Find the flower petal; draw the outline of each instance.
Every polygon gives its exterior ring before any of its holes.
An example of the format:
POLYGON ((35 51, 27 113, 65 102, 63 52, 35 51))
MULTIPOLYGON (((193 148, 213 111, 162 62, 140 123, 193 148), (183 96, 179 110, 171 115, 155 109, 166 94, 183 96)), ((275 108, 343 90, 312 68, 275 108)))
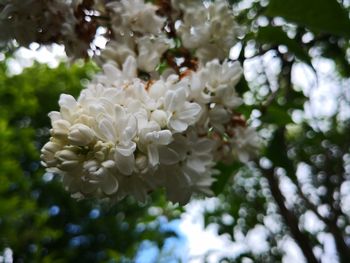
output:
POLYGON ((132 155, 136 149, 136 143, 129 141, 128 143, 124 144, 120 144, 116 146, 116 151, 120 154, 126 157, 128 157, 132 155))
POLYGON ((179 162, 180 158, 177 152, 172 149, 168 147, 166 147, 162 146, 164 147, 159 147, 159 155, 160 163, 167 165, 170 165, 175 164, 179 162))
POLYGON ((115 151, 115 156, 114 156, 116 164, 117 167, 122 174, 127 175, 131 175, 134 169, 135 163, 134 155, 126 156, 121 155, 118 151, 115 151))
POLYGON ((186 100, 186 92, 184 88, 180 88, 176 90, 168 90, 165 96, 165 99, 164 103, 167 110, 172 112, 179 108, 183 105, 186 100))
POLYGON ((113 175, 109 174, 108 173, 105 179, 101 184, 101 188, 104 193, 108 195, 112 195, 112 194, 116 193, 119 187, 119 184, 117 179, 113 175))
POLYGON ((183 108, 182 109, 177 111, 176 113, 178 118, 187 122, 190 124, 199 117, 200 111, 201 113, 201 108, 199 104, 193 102, 193 103, 188 102, 186 101, 183 108))
POLYGON ((101 137, 101 139, 105 140, 106 141, 110 141, 115 142, 116 138, 115 129, 111 121, 105 118, 104 118, 99 122, 98 126, 99 128, 97 134, 97 135, 101 137))
POLYGON ((177 119, 171 119, 169 123, 170 128, 171 128, 176 131, 178 132, 182 132, 186 130, 188 126, 188 124, 187 123, 177 119))
POLYGON ((155 145, 150 144, 150 146, 149 144, 147 148, 148 154, 148 158, 151 165, 152 166, 156 166, 159 162, 159 156, 158 147, 155 145))
POLYGON ((64 107, 69 109, 73 111, 74 111, 77 106, 77 102, 73 96, 66 94, 61 94, 59 101, 59 103, 60 107, 64 107))

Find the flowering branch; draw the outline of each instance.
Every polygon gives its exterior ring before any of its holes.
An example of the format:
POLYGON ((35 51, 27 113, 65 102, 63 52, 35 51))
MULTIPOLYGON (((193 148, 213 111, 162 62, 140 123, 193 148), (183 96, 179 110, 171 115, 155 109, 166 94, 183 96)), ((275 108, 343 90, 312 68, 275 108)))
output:
POLYGON ((52 127, 50 141, 43 146, 41 158, 43 164, 49 171, 61 174, 65 188, 77 199, 94 197, 115 202, 130 194, 143 203, 149 193, 159 188, 165 188, 169 200, 183 204, 187 203, 193 193, 213 194, 211 188, 216 163, 223 160, 230 161, 236 159, 247 161, 258 149, 259 141, 254 129, 248 126, 244 118, 236 112, 243 102, 234 89, 242 75, 241 63, 228 60, 230 48, 235 44, 237 24, 227 2, 222 0, 204 4, 200 1, 177 1, 157 0, 154 4, 140 0, 103 1, 95 0, 76 0, 69 2, 54 0, 37 2, 40 12, 28 14, 29 10, 22 8, 32 0, 25 0, 24 5, 8 1, 1 10, 1 18, 14 28, 5 36, 24 45, 43 39, 40 43, 55 41, 64 44, 68 56, 72 59, 87 57, 98 28, 105 28, 106 47, 95 53, 94 59, 104 71, 95 76, 77 98, 63 93, 59 100, 60 110, 49 113, 52 127), (18 36, 27 25, 21 20, 23 16, 30 17, 35 26, 33 36, 26 34, 23 39, 18 36), (21 27, 13 25, 15 17, 21 27), (43 20, 48 24, 44 31, 43 20), (39 27, 40 39, 36 35, 39 27))

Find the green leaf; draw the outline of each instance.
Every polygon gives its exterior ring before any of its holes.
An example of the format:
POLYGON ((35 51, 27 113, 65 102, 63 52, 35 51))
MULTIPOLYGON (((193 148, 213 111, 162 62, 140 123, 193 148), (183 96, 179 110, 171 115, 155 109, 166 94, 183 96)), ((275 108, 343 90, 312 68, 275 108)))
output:
POLYGON ((284 168, 288 176, 294 180, 295 177, 294 168, 292 161, 288 158, 287 153, 287 146, 285 140, 285 127, 277 129, 274 133, 273 136, 266 150, 265 156, 270 160, 273 162, 274 166, 280 167, 284 168))
POLYGON ((288 50, 294 54, 297 58, 306 63, 310 66, 312 67, 311 60, 310 56, 308 54, 297 41, 288 37, 288 35, 284 32, 282 28, 280 27, 266 26, 268 27, 263 27, 259 29, 257 36, 257 41, 261 42, 262 43, 266 43, 276 45, 283 45, 287 46, 288 50))
POLYGON ((284 126, 292 122, 291 116, 287 113, 287 109, 284 107, 273 104, 268 106, 266 110, 261 119, 262 122, 266 123, 275 124, 279 126, 284 126))
POLYGON ((271 0, 266 11, 266 15, 274 17, 278 16, 290 21, 306 27, 315 32, 329 33, 340 36, 350 37, 350 21, 347 13, 336 0, 282 0, 271 0))
POLYGON ((242 167, 242 163, 236 162, 229 165, 223 164, 224 163, 219 163, 216 167, 220 172, 220 173, 217 177, 217 182, 216 180, 212 186, 213 193, 214 192, 216 196, 217 195, 222 192, 227 183, 233 174, 238 171, 239 168, 242 167))
POLYGON ((307 99, 308 98, 304 95, 303 91, 299 91, 294 89, 290 89, 288 90, 287 101, 285 107, 289 109, 304 109, 304 105, 307 99))
POLYGON ((235 87, 235 91, 236 90, 238 94, 242 96, 245 92, 249 91, 249 86, 245 78, 243 77, 242 77, 235 87))

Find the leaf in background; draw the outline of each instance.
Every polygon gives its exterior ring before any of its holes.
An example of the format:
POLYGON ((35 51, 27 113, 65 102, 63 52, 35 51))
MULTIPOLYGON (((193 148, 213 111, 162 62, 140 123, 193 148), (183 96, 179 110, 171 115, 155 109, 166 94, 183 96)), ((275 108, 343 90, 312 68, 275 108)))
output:
POLYGON ((311 30, 317 33, 318 32, 330 33, 339 36, 350 37, 350 21, 347 13, 336 0, 282 0, 271 0, 266 11, 266 15, 274 17, 279 16, 287 20, 307 27, 311 30))
POLYGON ((293 180, 295 179, 294 167, 292 161, 288 158, 287 153, 287 148, 285 140, 285 128, 280 128, 275 131, 271 140, 266 150, 265 156, 270 160, 273 162, 274 166, 280 167, 284 168, 288 176, 293 180))
POLYGON ((235 89, 240 96, 241 96, 247 91, 249 91, 249 86, 245 78, 243 77, 242 77, 235 87, 235 89))
POLYGON ((288 91, 286 104, 284 106, 289 109, 304 109, 304 105, 308 98, 304 95, 303 91, 299 91, 294 89, 289 89, 288 91))
POLYGON ((335 63, 337 67, 337 71, 339 72, 342 77, 349 78, 350 76, 350 64, 347 58, 347 47, 342 48, 336 43, 332 43, 328 42, 330 43, 324 43, 322 47, 322 55, 327 58, 334 60, 335 63))
POLYGON ((261 121, 265 123, 275 124, 279 126, 285 126, 285 125, 293 122, 291 117, 287 112, 287 108, 277 105, 273 104, 266 108, 266 113, 265 111, 262 117, 261 116, 261 121))
POLYGON ((216 167, 220 172, 220 173, 217 177, 217 182, 216 180, 212 186, 213 193, 214 192, 216 196, 217 195, 220 193, 222 193, 225 186, 233 174, 241 167, 242 167, 242 163, 236 162, 229 165, 223 164, 224 163, 219 163, 216 167))
POLYGON ((276 45, 283 45, 287 46, 288 50, 292 53, 299 59, 307 64, 311 67, 313 68, 313 67, 311 63, 311 59, 307 52, 306 52, 298 42, 293 39, 289 38, 287 34, 285 33, 281 27, 266 26, 268 27, 263 27, 259 29, 256 40, 262 43, 266 43, 276 45))

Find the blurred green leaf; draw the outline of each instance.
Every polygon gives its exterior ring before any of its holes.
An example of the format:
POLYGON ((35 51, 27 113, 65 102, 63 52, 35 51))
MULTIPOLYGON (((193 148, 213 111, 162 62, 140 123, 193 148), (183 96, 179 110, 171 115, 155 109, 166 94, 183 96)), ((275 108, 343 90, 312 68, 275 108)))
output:
POLYGON ((220 172, 220 173, 217 177, 217 179, 212 186, 212 189, 213 191, 216 195, 222 192, 225 187, 230 179, 234 174, 234 173, 238 171, 238 169, 242 167, 242 163, 238 162, 231 163, 233 164, 228 165, 221 163, 219 163, 216 167, 220 172))
POLYGON ((249 86, 245 78, 243 76, 237 84, 235 88, 236 92, 240 95, 242 96, 246 91, 249 91, 249 86))
POLYGON ((305 26, 317 33, 319 32, 328 33, 340 36, 350 37, 350 22, 348 14, 336 0, 271 0, 266 11, 266 15, 274 17, 282 17, 290 22, 294 22, 302 26, 305 26))
POLYGON ((307 64, 311 67, 313 68, 311 61, 311 59, 307 52, 302 47, 298 42, 293 39, 289 38, 285 31, 280 27, 266 26, 268 27, 263 27, 259 28, 259 30, 257 34, 256 40, 261 43, 265 43, 275 45, 283 45, 287 46, 288 50, 292 53, 299 59, 307 64))
POLYGON ((349 61, 347 57, 348 48, 346 47, 340 47, 337 43, 333 43, 327 42, 328 43, 323 43, 321 47, 322 53, 323 56, 330 59, 334 61, 337 67, 337 70, 341 76, 346 78, 350 77, 350 66, 349 61))
POLYGON ((264 123, 268 123, 273 124, 280 126, 283 126, 287 124, 292 122, 291 116, 288 114, 287 109, 286 107, 283 107, 276 104, 272 104, 267 107, 261 119, 264 123))
POLYGON ((295 179, 294 167, 292 161, 288 158, 287 153, 287 146, 285 140, 285 129, 283 126, 282 128, 278 128, 274 133, 268 145, 266 150, 265 155, 270 161, 272 161, 274 166, 276 167, 280 167, 284 168, 287 174, 290 178, 295 179))

